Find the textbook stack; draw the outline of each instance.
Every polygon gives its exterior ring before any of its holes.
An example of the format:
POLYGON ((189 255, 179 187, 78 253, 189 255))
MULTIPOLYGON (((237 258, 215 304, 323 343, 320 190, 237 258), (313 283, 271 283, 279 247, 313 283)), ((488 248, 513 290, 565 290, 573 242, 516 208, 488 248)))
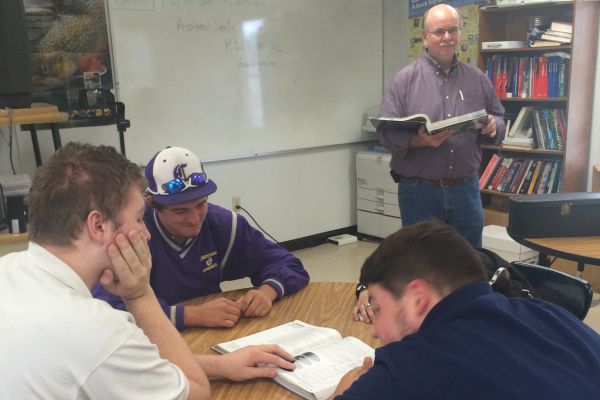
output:
POLYGON ((571 44, 572 40, 572 33, 573 27, 571 23, 559 21, 552 21, 549 29, 540 32, 538 39, 531 42, 530 46, 533 47, 558 46, 571 44))

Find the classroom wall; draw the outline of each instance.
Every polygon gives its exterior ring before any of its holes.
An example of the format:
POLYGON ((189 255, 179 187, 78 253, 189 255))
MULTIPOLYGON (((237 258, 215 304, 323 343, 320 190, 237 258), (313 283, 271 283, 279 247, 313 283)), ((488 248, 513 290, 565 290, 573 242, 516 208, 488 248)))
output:
MULTIPOLYGON (((367 148, 368 144, 353 144, 327 147, 256 158, 213 162, 206 165, 207 173, 218 185, 218 190, 211 198, 212 202, 231 208, 231 196, 240 196, 242 204, 270 234, 280 241, 290 240, 355 225, 356 217, 355 155, 357 151, 367 148)), ((383 0, 384 12, 384 71, 373 71, 382 76, 386 83, 397 70, 406 63, 406 38, 407 1, 383 0)), ((94 144, 104 144, 119 147, 118 134, 114 126, 79 129, 66 129, 61 131, 62 142, 85 141, 94 144)), ((33 176, 35 165, 29 132, 19 132, 13 153, 17 172, 25 172, 33 176)), ((8 153, 8 131, 4 129, 0 138, 0 174, 11 174, 8 153)), ((42 131, 38 133, 43 160, 53 153, 50 131, 42 131)), ((186 145, 173 140, 172 145, 186 145)), ((136 145, 126 141, 128 147, 136 145)))
MULTIPOLYGON (((281 242, 350 226, 356 225, 355 174, 355 164, 354 159, 356 151, 367 148, 367 144, 353 144, 328 147, 257 158, 214 162, 206 166, 208 174, 218 183, 220 189, 212 196, 211 201, 229 208, 232 196, 240 196, 243 207, 248 209, 265 229, 281 242)), ((406 1, 384 0, 384 69, 383 73, 384 85, 389 81, 395 72, 407 62, 407 43, 405 39, 408 31, 406 23, 408 16, 406 1)), ((115 126, 61 130, 63 143, 70 141, 85 141, 95 144, 104 144, 119 147, 118 136, 115 126)), ((33 176, 35 165, 29 132, 18 132, 13 157, 18 172, 25 172, 33 176)), ((590 169, 600 159, 600 113, 594 113, 590 158, 591 162, 590 169)), ((0 137, 0 174, 11 174, 8 149, 9 138, 7 129, 3 127, 0 137)), ((51 136, 47 130, 38 133, 43 159, 47 158, 53 151, 51 136)), ((597 64, 594 103, 600 105, 600 58, 597 64)), ((171 145, 186 145, 174 141, 171 145)), ((130 147, 136 144, 126 143, 130 147)))
MULTIPOLYGON (((597 164, 600 165, 600 47, 599 49, 596 62, 596 70, 594 90, 592 125, 590 147, 590 162, 588 180, 588 191, 592 191, 593 166, 597 164)), ((599 32, 598 42, 600 43, 600 30, 599 32)))

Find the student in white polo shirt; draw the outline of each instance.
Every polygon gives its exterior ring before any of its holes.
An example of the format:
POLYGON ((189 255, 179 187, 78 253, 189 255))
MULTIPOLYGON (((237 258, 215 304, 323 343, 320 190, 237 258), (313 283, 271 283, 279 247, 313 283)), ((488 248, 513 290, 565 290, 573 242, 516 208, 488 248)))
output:
POLYGON ((293 369, 292 356, 275 345, 247 348, 224 356, 210 355, 193 355, 162 310, 149 284, 151 260, 147 242, 149 234, 143 222, 144 202, 141 192, 143 186, 140 168, 126 159, 111 147, 69 143, 58 151, 36 171, 29 197, 30 243, 26 251, 5 255, 0 261, 0 399, 207 399, 211 396, 207 376, 221 376, 234 380, 275 376, 275 368, 257 368, 258 363, 293 369), (115 310, 103 301, 92 298, 90 290, 98 281, 110 292, 123 298, 129 312, 115 310))

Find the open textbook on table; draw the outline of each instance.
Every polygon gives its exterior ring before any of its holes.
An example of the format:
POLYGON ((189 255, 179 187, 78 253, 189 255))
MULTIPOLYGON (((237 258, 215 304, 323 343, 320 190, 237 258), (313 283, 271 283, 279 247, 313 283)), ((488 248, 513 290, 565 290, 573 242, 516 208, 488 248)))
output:
POLYGON ((264 344, 278 344, 295 357, 295 371, 277 370, 277 375, 274 379, 277 383, 305 399, 319 400, 324 399, 332 394, 343 375, 350 370, 362 365, 364 357, 374 358, 374 349, 355 337, 342 337, 340 333, 334 329, 314 326, 301 321, 296 320, 279 326, 231 341, 219 344, 213 347, 215 351, 224 354, 249 345, 264 344))
POLYGON ((447 129, 451 129, 453 133, 461 132, 469 128, 480 129, 487 123, 488 114, 484 108, 474 112, 442 120, 432 123, 427 115, 423 114, 415 114, 407 117, 397 118, 379 117, 381 118, 370 117, 369 119, 375 128, 379 131, 387 131, 385 130, 398 131, 412 134, 416 133, 421 125, 425 125, 429 134, 435 134, 447 129))

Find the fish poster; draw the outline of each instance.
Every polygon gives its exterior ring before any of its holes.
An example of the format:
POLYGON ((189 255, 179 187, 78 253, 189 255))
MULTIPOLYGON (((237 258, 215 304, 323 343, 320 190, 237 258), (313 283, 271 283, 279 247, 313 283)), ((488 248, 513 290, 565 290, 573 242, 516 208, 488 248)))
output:
POLYGON ((79 108, 79 90, 86 88, 100 88, 109 90, 113 89, 113 78, 106 20, 105 0, 24 0, 26 22, 30 44, 32 64, 33 101, 59 105, 60 111, 70 112, 79 108))

